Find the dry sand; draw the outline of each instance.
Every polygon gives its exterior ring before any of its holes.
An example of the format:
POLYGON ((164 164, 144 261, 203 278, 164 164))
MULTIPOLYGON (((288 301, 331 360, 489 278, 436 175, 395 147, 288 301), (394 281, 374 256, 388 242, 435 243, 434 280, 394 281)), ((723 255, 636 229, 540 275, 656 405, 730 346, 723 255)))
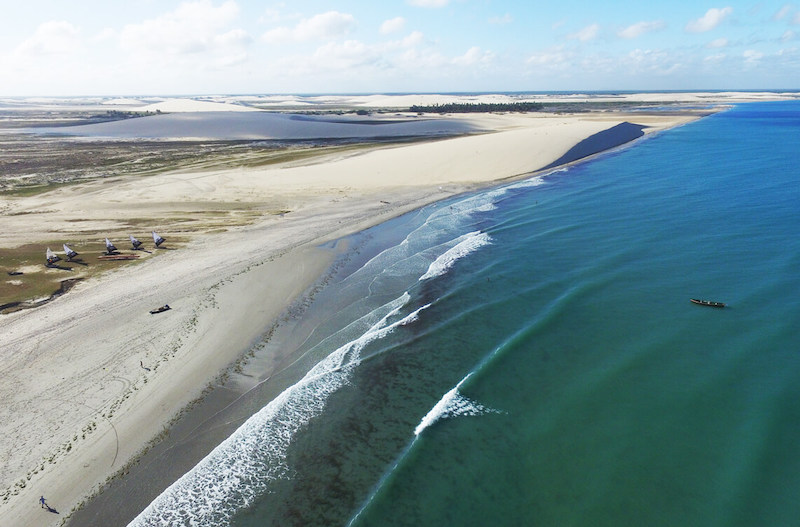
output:
POLYGON ((127 220, 156 217, 166 238, 181 228, 169 219, 208 210, 252 214, 251 224, 192 236, 187 244, 175 250, 159 250, 159 256, 79 284, 71 292, 41 307, 0 317, 0 429, 0 525, 57 525, 78 504, 127 463, 222 372, 245 353, 295 300, 322 274, 333 258, 329 251, 319 248, 321 243, 354 232, 443 197, 524 175, 551 163, 583 139, 625 121, 651 126, 650 132, 684 123, 697 116, 604 113, 565 116, 519 115, 487 115, 465 118, 488 133, 382 148, 320 160, 299 166, 281 165, 196 172, 179 171, 143 178, 128 177, 69 186, 36 197, 0 199, 0 247, 12 247, 24 241, 57 239, 69 233, 124 232, 127 220), (42 494, 59 514, 45 513, 37 502, 42 494), (152 316, 148 311, 168 302, 173 310, 152 316))

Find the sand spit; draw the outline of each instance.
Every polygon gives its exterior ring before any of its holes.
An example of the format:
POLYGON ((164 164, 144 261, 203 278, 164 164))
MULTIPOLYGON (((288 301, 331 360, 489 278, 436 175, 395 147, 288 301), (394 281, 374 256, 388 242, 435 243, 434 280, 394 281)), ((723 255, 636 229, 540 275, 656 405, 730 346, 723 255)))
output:
POLYGON ((622 114, 610 113, 573 115, 487 115, 453 120, 492 132, 382 148, 301 163, 196 172, 176 171, 144 178, 128 176, 64 187, 40 196, 0 199, 0 213, 3 217, 0 247, 14 247, 23 241, 56 239, 68 232, 124 232, 125 226, 147 217, 160 218, 166 238, 181 232, 179 217, 207 210, 245 210, 255 214, 248 225, 219 230, 219 224, 181 234, 190 238, 186 245, 135 265, 78 283, 70 292, 41 307, 1 316, 0 412, 0 523, 8 526, 57 525, 70 511, 140 452, 191 401, 250 348, 296 299, 301 298, 333 259, 320 245, 444 197, 522 176, 556 161, 581 141, 626 122, 646 126, 646 133, 685 123, 698 115, 622 114), (43 494, 59 514, 48 513, 37 504, 43 494), (173 310, 153 316, 148 310, 169 303, 173 310))

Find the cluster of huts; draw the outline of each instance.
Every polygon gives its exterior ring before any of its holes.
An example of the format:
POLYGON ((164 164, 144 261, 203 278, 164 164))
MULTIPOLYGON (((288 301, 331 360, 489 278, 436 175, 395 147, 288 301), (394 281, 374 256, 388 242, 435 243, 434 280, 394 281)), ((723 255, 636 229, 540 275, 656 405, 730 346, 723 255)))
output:
MULTIPOLYGON (((46 253, 46 265, 49 267, 54 265, 62 259, 48 247, 46 253)), ((107 237, 105 240, 106 250, 105 256, 111 257, 115 255, 120 256, 117 249, 107 237)), ((71 261, 80 255, 66 244, 63 244, 64 253, 67 261, 71 261)), ((145 250, 142 246, 142 242, 130 234, 130 239, 132 250, 145 250)), ((156 248, 160 247, 166 240, 154 231, 152 233, 154 244, 156 248)))

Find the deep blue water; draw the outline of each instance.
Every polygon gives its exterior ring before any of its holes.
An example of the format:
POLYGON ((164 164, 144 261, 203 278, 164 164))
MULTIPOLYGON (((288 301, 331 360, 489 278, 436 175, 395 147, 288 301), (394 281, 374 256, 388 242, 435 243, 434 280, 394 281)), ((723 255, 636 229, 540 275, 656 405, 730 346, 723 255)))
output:
POLYGON ((750 103, 659 134, 566 170, 428 207, 352 238, 363 258, 342 267, 335 281, 318 298, 329 312, 309 340, 299 365, 307 372, 156 501, 133 524, 389 526, 398 525, 648 525, 795 525, 800 515, 800 274, 800 102, 750 103), (727 302, 725 310, 694 306, 691 297, 727 302))

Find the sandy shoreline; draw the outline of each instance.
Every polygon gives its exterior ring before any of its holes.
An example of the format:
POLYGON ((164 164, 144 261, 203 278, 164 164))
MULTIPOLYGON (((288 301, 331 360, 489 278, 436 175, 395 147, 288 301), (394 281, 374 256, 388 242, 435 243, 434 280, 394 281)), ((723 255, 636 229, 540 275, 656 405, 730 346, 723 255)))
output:
POLYGON ((329 157, 322 162, 204 171, 176 171, 140 179, 129 177, 65 187, 43 195, 3 201, 0 247, 9 247, 23 240, 48 240, 68 232, 123 231, 133 220, 149 215, 165 223, 209 209, 224 217, 244 209, 254 214, 251 224, 195 235, 183 246, 136 265, 78 284, 71 292, 41 307, 0 317, 0 340, 3 344, 0 421, 3 429, 0 441, 0 523, 7 525, 57 525, 78 504, 139 453, 186 406, 272 327, 294 300, 302 297, 331 263, 334 255, 320 245, 448 196, 528 174, 555 161, 580 142, 624 122, 647 126, 645 132, 659 131, 698 118, 698 113, 677 114, 483 115, 473 125, 491 132, 329 157), (168 302, 174 309, 164 315, 150 315, 147 311, 168 302), (59 514, 48 514, 37 505, 42 494, 59 514))

